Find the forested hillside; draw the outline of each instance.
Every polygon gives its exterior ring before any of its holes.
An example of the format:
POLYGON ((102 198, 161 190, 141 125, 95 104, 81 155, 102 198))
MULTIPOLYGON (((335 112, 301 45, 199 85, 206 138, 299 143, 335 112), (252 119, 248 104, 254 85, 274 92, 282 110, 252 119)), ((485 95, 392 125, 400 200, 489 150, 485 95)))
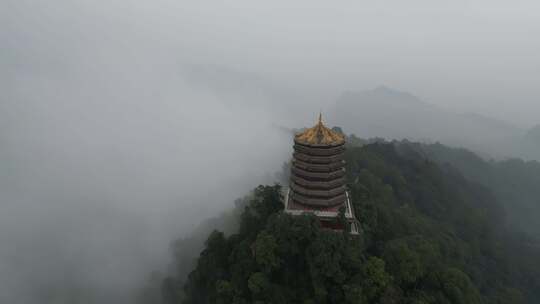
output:
POLYGON ((412 150, 423 155, 427 158, 436 162, 442 166, 451 166, 457 169, 469 180, 489 188, 505 210, 506 222, 512 230, 523 232, 530 236, 540 239, 540 222, 538 218, 540 214, 540 163, 536 161, 524 161, 520 159, 510 159, 499 161, 485 160, 473 153, 464 149, 451 148, 440 144, 416 144, 405 142, 395 143, 402 156, 406 157, 407 151, 412 150))
MULTIPOLYGON (((280 186, 260 186, 247 198, 237 202, 238 228, 234 233, 212 232, 186 281, 186 258, 177 260, 178 273, 162 281, 162 294, 164 303, 457 303, 537 303, 540 299, 540 249, 528 240, 518 237, 505 227, 505 210, 489 187, 468 180, 456 167, 448 165, 441 166, 420 149, 388 143, 375 143, 360 147, 349 147, 347 153, 348 183, 362 231, 359 237, 322 230, 317 218, 309 215, 294 217, 282 213, 282 191, 280 186)), ((177 246, 177 253, 183 250, 177 246)))

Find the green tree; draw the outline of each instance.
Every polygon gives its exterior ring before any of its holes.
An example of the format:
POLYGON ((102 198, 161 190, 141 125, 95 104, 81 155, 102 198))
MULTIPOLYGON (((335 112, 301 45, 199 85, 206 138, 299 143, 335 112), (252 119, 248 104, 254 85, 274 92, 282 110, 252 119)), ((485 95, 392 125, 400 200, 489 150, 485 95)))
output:
POLYGON ((272 235, 265 231, 263 231, 258 235, 256 240, 253 245, 253 249, 255 254, 255 260, 257 264, 261 266, 264 271, 268 273, 280 265, 280 260, 276 253, 278 245, 275 239, 272 235))
POLYGON ((366 261, 361 270, 362 289, 368 303, 370 303, 379 297, 387 287, 391 284, 392 280, 391 276, 385 271, 385 264, 384 260, 372 256, 366 261))

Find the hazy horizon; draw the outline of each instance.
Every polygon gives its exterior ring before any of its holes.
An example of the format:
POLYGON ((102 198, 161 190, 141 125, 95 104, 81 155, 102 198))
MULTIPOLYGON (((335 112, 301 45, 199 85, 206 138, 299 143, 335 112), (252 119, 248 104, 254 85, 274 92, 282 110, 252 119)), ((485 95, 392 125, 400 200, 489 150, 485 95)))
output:
POLYGON ((291 137, 275 126, 296 127, 311 125, 319 111, 333 104, 342 92, 368 90, 381 85, 412 93, 427 102, 460 113, 475 113, 503 120, 526 129, 540 123, 540 38, 540 4, 535 1, 435 1, 419 0, 404 2, 314 1, 284 2, 228 1, 209 3, 198 1, 119 1, 61 0, 50 2, 23 0, 5 0, 0 3, 0 239, 0 302, 50 303, 85 297, 92 303, 104 303, 119 299, 128 303, 134 289, 152 269, 166 269, 170 261, 169 242, 194 228, 202 219, 216 215, 258 183, 272 180, 271 176, 291 155, 291 137), (243 88, 228 95, 189 82, 185 76, 186 64, 223 66, 262 77, 269 90, 243 88))

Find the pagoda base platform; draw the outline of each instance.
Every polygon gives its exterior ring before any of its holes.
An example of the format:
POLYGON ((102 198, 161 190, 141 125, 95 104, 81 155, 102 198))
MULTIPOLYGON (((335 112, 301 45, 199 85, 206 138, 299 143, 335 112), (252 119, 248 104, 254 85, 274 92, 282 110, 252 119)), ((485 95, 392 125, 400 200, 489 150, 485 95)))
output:
POLYGON ((301 215, 307 213, 313 214, 320 219, 321 225, 324 229, 329 229, 338 232, 342 232, 345 228, 336 221, 339 215, 339 210, 343 205, 345 208, 345 217, 350 224, 351 234, 355 235, 359 235, 359 229, 358 222, 354 215, 349 193, 346 191, 346 199, 344 203, 329 207, 315 206, 308 206, 300 204, 290 199, 291 190, 288 188, 285 189, 284 212, 293 215, 301 215))

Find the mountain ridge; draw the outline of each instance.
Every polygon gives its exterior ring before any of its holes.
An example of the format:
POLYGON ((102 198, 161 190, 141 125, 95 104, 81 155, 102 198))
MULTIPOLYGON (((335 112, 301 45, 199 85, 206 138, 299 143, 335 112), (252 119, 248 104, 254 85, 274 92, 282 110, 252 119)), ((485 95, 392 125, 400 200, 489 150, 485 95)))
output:
POLYGON ((444 108, 426 101, 407 91, 394 89, 384 84, 368 90, 346 90, 329 97, 331 101, 325 97, 319 95, 320 88, 298 88, 270 78, 264 75, 251 73, 218 65, 202 65, 193 64, 183 67, 184 78, 191 84, 212 92, 231 106, 259 110, 270 115, 275 124, 298 127, 298 121, 308 122, 311 116, 314 120, 319 108, 324 108, 324 119, 364 138, 377 137, 400 140, 404 139, 429 143, 440 142, 447 145, 469 149, 487 158, 503 159, 508 158, 519 158, 540 160, 540 141, 534 134, 539 133, 533 129, 528 131, 509 122, 472 112, 460 112, 444 108), (306 111, 306 104, 310 107, 312 112, 306 111))

